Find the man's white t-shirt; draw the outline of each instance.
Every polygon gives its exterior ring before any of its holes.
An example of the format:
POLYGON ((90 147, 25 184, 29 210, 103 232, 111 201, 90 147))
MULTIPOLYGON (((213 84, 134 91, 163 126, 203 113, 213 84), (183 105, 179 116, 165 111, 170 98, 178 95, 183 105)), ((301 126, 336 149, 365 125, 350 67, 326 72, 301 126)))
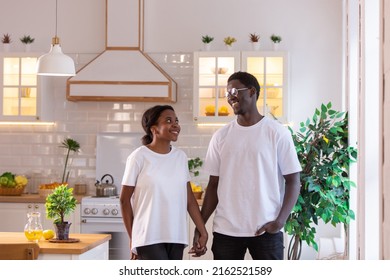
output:
POLYGON ((276 121, 265 117, 255 125, 247 127, 241 126, 235 120, 218 130, 211 139, 207 153, 203 170, 213 176, 219 176, 218 193, 218 203, 216 208, 213 226, 213 231, 226 235, 243 237, 254 236, 257 228, 268 222, 275 220, 281 208, 284 195, 285 181, 283 175, 300 172, 301 168, 290 131, 276 121))
POLYGON ((141 146, 132 152, 127 159, 122 185, 127 186, 135 186, 132 202, 134 217, 132 235, 132 251, 136 254, 136 247, 160 243, 176 243, 188 245, 187 204, 187 182, 191 180, 188 168, 188 158, 184 152, 174 147, 171 150, 168 154, 162 154, 156 153, 145 146, 141 146))

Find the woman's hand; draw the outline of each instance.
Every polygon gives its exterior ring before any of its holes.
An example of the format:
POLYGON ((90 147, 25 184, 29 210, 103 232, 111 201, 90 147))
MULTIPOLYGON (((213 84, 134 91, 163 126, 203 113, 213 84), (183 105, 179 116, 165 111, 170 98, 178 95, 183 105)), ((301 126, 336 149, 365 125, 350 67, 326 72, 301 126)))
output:
POLYGON ((194 232, 193 244, 192 248, 189 250, 189 254, 193 254, 192 257, 199 257, 203 255, 207 252, 207 248, 206 246, 208 238, 208 237, 207 233, 202 235, 201 236, 199 232, 196 228, 194 232))

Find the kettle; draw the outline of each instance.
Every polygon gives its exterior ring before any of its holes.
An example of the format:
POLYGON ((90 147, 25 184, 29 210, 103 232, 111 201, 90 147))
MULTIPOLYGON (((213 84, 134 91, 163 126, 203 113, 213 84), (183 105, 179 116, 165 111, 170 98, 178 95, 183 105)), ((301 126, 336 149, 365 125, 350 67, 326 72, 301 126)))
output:
POLYGON ((96 196, 99 197, 103 197, 116 196, 117 194, 116 186, 114 185, 114 181, 113 176, 109 174, 105 174, 101 179, 101 183, 97 180, 95 184, 96 188, 96 196), (111 182, 110 184, 108 179, 103 183, 104 178, 108 176, 109 178, 110 176, 111 182))

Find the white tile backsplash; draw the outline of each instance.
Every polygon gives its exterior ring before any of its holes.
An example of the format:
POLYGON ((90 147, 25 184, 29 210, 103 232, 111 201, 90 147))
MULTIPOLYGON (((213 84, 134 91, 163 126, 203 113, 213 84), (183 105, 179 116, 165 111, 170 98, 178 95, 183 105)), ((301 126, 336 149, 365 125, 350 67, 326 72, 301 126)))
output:
MULTIPOLYGON (((55 118, 56 124, 52 126, 9 126, 0 125, 0 173, 7 171, 24 174, 34 171, 42 171, 47 177, 47 181, 54 177, 49 175, 54 173, 57 178, 62 175, 63 163, 65 158, 64 149, 59 148, 60 144, 67 136, 79 141, 82 150, 74 156, 70 184, 74 183, 76 175, 84 175, 88 178, 89 192, 93 193, 94 189, 96 158, 96 135, 100 132, 142 132, 141 119, 144 110, 159 103, 139 102, 108 102, 86 101, 72 102, 66 100, 66 78, 59 77, 54 79, 55 88, 53 92, 55 96, 55 118)), ((182 129, 178 140, 174 145, 184 150, 190 158, 198 156, 204 158, 208 143, 215 128, 211 127, 205 127, 199 128, 193 120, 192 104, 193 100, 193 58, 192 53, 154 53, 149 55, 177 82, 177 103, 170 103, 177 113, 182 129)), ((79 55, 80 61, 84 61, 83 55, 79 55)))

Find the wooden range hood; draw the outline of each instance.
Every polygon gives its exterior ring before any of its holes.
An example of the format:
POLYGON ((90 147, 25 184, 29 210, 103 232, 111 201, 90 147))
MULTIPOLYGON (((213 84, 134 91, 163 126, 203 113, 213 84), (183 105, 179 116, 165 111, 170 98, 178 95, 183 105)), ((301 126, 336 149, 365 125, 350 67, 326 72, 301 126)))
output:
POLYGON ((67 80, 67 99, 71 101, 131 101, 154 102, 176 102, 176 97, 177 85, 169 75, 154 61, 148 55, 143 52, 144 4, 144 0, 106 0, 106 49, 84 67, 77 71, 76 76, 72 77, 67 80))

